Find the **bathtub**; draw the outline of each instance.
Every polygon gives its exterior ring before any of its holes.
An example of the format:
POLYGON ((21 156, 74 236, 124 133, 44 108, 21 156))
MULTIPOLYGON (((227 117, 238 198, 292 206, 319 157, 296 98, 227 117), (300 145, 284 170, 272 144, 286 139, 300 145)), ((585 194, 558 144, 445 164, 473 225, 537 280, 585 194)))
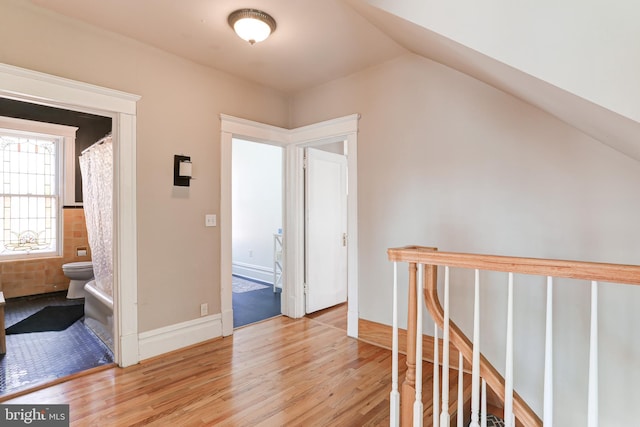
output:
POLYGON ((85 325, 91 329, 113 352, 113 301, 112 297, 96 287, 95 280, 90 280, 84 287, 86 292, 84 308, 85 316, 84 321, 85 325))

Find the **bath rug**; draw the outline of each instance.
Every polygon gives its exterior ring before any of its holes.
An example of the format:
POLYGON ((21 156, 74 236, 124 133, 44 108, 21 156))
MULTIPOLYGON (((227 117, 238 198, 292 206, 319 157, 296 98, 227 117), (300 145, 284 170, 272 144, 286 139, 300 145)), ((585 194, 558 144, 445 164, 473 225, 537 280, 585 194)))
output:
POLYGON ((232 276, 232 293, 243 293, 263 289, 267 288, 271 288, 271 286, 262 284, 249 280, 234 276, 232 276))
POLYGON ((39 311, 11 326, 6 329, 6 335, 15 334, 52 331, 61 331, 66 329, 84 315, 84 304, 75 304, 73 305, 51 306, 45 307, 39 311))

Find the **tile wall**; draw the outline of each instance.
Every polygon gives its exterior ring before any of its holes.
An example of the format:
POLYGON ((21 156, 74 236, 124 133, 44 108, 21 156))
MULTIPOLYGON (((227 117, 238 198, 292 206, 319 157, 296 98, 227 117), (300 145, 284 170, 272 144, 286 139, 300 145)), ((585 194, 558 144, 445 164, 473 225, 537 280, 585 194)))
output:
POLYGON ((63 257, 44 258, 32 260, 4 261, 0 262, 0 289, 7 298, 67 290, 69 281, 62 272, 62 264, 70 262, 90 261, 91 257, 88 242, 84 212, 83 208, 63 208, 64 224, 64 236, 63 257), (77 248, 87 248, 87 256, 77 256, 77 248))

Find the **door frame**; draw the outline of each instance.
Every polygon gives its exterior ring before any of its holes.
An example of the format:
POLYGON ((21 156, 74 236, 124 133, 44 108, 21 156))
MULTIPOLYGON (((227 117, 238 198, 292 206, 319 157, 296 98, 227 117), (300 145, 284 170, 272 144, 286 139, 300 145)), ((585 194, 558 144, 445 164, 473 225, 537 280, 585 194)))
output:
POLYGON ((0 96, 12 99, 70 110, 98 114, 113 118, 112 131, 114 143, 114 205, 113 219, 114 225, 113 246, 114 260, 114 357, 117 364, 122 367, 133 365, 139 362, 137 294, 136 171, 136 106, 140 96, 0 63, 0 96))
POLYGON ((221 162, 220 166, 221 180, 220 227, 221 241, 221 301, 223 337, 233 334, 233 321, 231 279, 232 264, 231 207, 231 181, 232 139, 235 137, 284 147, 284 230, 285 234, 284 251, 285 270, 282 297, 282 313, 288 317, 299 318, 305 316, 304 276, 304 148, 345 141, 348 170, 348 216, 347 221, 349 245, 347 258, 348 302, 347 335, 358 337, 358 248, 357 207, 357 138, 359 114, 354 114, 290 130, 228 115, 221 114, 221 162))

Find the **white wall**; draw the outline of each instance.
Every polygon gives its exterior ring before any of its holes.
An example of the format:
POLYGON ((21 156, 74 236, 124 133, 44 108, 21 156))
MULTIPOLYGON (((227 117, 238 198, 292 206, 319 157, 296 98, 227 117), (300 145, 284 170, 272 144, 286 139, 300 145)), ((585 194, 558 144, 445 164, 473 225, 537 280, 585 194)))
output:
POLYGON ((640 50, 636 47, 640 36, 640 3, 635 1, 617 0, 606 2, 595 0, 566 0, 559 2, 513 2, 506 0, 479 2, 471 0, 458 0, 445 2, 433 0, 364 0, 369 3, 440 34, 495 59, 636 121, 640 123, 640 112, 637 101, 640 97, 640 50))
MULTIPOLYGON (((413 244, 437 246, 440 250, 640 264, 640 191, 640 163, 611 149, 526 103, 437 63, 411 54, 390 62, 296 95, 292 105, 294 127, 356 111, 361 114, 358 138, 360 317, 390 325, 392 265, 386 259, 386 248, 413 244)), ((601 357, 608 362, 601 364, 601 425, 631 425, 633 402, 640 401, 637 385, 640 380, 640 343, 633 338, 640 320, 640 288, 606 285, 601 292, 601 357)), ((556 289, 556 388, 558 425, 585 425, 587 348, 588 287, 561 282, 556 289)), ((541 411, 544 285, 527 286, 520 277, 516 297, 516 388, 536 410, 541 411)), ((504 357, 505 282, 483 285, 482 347, 499 368, 504 357)), ((453 286, 453 318, 467 333, 471 333, 471 282, 456 282, 453 286)), ((402 281, 402 289, 406 295, 406 281, 402 281)))
POLYGON ((233 273, 269 283, 273 283, 273 236, 282 226, 282 209, 283 203, 282 194, 283 184, 282 180, 283 170, 282 160, 283 156, 283 148, 234 138, 232 156, 232 205, 233 273))

